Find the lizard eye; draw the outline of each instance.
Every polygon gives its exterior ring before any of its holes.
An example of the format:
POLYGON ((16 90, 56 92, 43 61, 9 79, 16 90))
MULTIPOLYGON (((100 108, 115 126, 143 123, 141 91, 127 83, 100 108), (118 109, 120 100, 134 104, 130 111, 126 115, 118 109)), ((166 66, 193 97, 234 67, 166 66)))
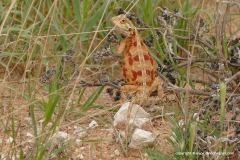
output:
POLYGON ((123 19, 122 18, 121 23, 125 23, 125 21, 127 20, 123 19))

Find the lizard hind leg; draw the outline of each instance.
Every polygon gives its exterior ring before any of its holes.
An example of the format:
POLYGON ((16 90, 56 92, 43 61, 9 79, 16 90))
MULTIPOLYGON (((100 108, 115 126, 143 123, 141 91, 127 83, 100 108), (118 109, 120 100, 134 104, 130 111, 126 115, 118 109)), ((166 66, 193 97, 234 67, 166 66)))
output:
POLYGON ((151 94, 153 92, 157 90, 157 95, 159 98, 163 98, 164 97, 164 93, 162 83, 162 81, 160 77, 156 77, 156 78, 152 84, 151 85, 149 89, 149 93, 151 94))
POLYGON ((143 101, 147 101, 149 94, 148 96, 149 91, 146 87, 142 86, 132 85, 126 85, 121 87, 121 99, 123 103, 127 101, 132 101, 134 103, 141 104, 145 102, 143 101))

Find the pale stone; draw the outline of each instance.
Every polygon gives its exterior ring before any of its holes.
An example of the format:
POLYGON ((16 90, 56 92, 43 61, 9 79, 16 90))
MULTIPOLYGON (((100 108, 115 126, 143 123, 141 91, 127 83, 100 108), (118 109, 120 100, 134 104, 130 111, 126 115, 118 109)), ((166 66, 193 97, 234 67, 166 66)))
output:
POLYGON ((154 140, 155 142, 155 136, 154 138, 153 133, 140 129, 135 129, 134 133, 133 133, 131 141, 129 145, 129 148, 136 149, 140 149, 144 147, 144 146, 148 146, 152 144, 153 144, 154 140))

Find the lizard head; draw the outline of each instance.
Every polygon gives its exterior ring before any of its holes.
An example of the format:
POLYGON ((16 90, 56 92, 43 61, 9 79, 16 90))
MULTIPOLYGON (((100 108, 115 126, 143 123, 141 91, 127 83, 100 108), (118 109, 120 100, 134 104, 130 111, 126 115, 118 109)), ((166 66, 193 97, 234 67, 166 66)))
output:
POLYGON ((116 29, 121 33, 126 36, 129 36, 133 34, 135 29, 135 27, 131 21, 123 14, 116 16, 111 19, 112 22, 115 27, 116 25, 116 29))

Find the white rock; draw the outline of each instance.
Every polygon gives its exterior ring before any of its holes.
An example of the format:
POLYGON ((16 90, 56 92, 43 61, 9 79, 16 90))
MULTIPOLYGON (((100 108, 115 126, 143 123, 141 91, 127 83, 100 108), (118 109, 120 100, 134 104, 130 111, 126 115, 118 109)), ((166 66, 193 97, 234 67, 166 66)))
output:
POLYGON ((2 160, 6 160, 6 156, 3 154, 1 154, 0 159, 2 160))
POLYGON ((84 159, 84 156, 81 154, 80 153, 77 157, 77 158, 82 159, 84 159))
POLYGON ((136 149, 140 149, 144 147, 145 146, 149 146, 147 145, 153 144, 154 140, 155 142, 155 136, 154 138, 153 133, 140 129, 136 128, 138 129, 135 129, 134 133, 133 133, 131 141, 129 145, 129 148, 136 149))
POLYGON ((52 122, 50 122, 46 125, 50 127, 52 126, 52 122))
POLYGON ((33 134, 32 134, 29 132, 27 132, 26 136, 29 137, 34 137, 33 134))
POLYGON ((87 132, 86 129, 81 128, 83 127, 76 127, 74 131, 74 134, 78 136, 78 138, 82 139, 83 138, 87 136, 87 132))
POLYGON ((57 139, 62 140, 64 140, 65 141, 70 139, 70 135, 69 137, 68 133, 60 131, 58 131, 56 137, 57 135, 57 139))
POLYGON ((89 128, 94 128, 98 126, 98 123, 94 120, 93 119, 89 125, 89 128))
POLYGON ((84 150, 85 149, 84 145, 83 147, 80 147, 80 150, 84 150))
POLYGON ((112 158, 116 156, 114 154, 110 154, 109 158, 110 157, 112 158))
POLYGON ((146 152, 144 155, 145 158, 148 158, 148 154, 146 152))
POLYGON ((13 142, 13 138, 11 137, 10 137, 6 140, 8 144, 9 143, 12 143, 13 142))
POLYGON ((118 149, 116 149, 115 151, 114 149, 114 153, 116 156, 120 156, 120 153, 118 149))
POLYGON ((76 144, 80 145, 78 144, 82 144, 82 140, 81 139, 77 139, 75 140, 76 144))
POLYGON ((125 131, 119 131, 119 133, 122 138, 126 138, 126 134, 125 131))
POLYGON ((24 120, 29 121, 27 122, 32 122, 30 117, 25 117, 24 120))
POLYGON ((131 108, 131 112, 129 112, 129 110, 130 102, 126 102, 128 103, 124 103, 117 113, 116 113, 114 117, 114 120, 113 125, 117 127, 118 125, 125 124, 129 116, 129 120, 128 125, 131 127, 136 127, 141 128, 143 124, 150 121, 150 114, 145 111, 142 107, 136 104, 133 104, 131 108), (130 116, 127 115, 130 114, 130 116))

